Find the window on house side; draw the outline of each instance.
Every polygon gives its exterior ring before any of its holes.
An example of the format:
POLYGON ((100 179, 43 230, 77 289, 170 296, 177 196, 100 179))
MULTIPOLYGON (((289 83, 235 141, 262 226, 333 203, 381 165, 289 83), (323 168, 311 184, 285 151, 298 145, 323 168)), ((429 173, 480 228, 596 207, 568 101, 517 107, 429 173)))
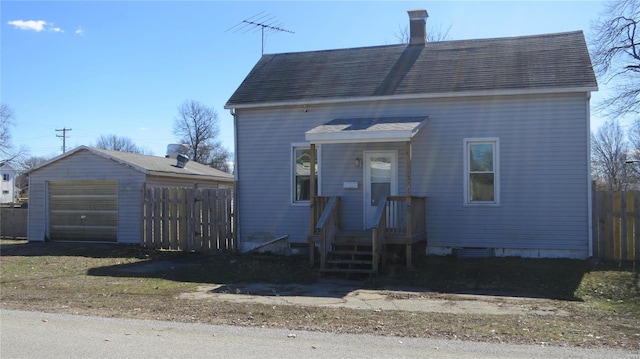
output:
POLYGON ((480 204, 490 204, 494 205, 499 203, 498 141, 495 137, 490 139, 464 139, 465 157, 464 161, 465 165, 465 204, 471 205, 480 204))
POLYGON ((10 179, 10 175, 8 174, 3 174, 3 181, 9 181, 10 179))
MULTIPOLYGON (((292 166, 293 181, 292 190, 293 190, 292 197, 294 203, 302 203, 310 201, 310 174, 311 164, 310 147, 294 146, 292 153, 293 157, 292 166)), ((318 191, 318 180, 319 176, 318 167, 318 152, 316 149, 316 154, 315 171, 316 175, 315 182, 316 194, 318 191)))

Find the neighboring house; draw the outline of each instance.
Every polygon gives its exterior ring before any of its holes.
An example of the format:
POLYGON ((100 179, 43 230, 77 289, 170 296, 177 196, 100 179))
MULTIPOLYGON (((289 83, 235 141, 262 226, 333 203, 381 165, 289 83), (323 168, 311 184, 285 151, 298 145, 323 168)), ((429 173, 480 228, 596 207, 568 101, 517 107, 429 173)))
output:
POLYGON ((290 243, 312 243, 320 248, 324 262, 332 248, 323 248, 321 236, 334 244, 348 242, 349 238, 318 227, 318 223, 326 225, 329 215, 321 219, 317 211, 325 212, 331 197, 336 199, 331 205, 339 206, 336 226, 344 232, 386 228, 385 241, 394 241, 393 229, 403 232, 405 244, 428 238, 427 253, 443 255, 476 250, 500 256, 587 258, 590 254, 590 93, 598 88, 582 31, 530 36, 454 41, 426 42, 426 10, 409 11, 411 40, 409 44, 263 55, 225 105, 234 115, 236 143, 236 191, 238 198, 240 244, 257 231, 289 236, 290 243))
POLYGON ((15 180, 17 175, 17 171, 7 162, 0 162, 0 204, 12 203, 15 202, 16 196, 18 192, 15 185, 15 180))
POLYGON ((85 241, 99 241, 140 244, 142 239, 143 197, 144 189, 152 187, 177 187, 226 188, 233 187, 233 176, 229 174, 195 162, 189 162, 182 168, 178 168, 176 158, 159 157, 80 146, 29 171, 29 206, 28 241, 62 240, 85 241))

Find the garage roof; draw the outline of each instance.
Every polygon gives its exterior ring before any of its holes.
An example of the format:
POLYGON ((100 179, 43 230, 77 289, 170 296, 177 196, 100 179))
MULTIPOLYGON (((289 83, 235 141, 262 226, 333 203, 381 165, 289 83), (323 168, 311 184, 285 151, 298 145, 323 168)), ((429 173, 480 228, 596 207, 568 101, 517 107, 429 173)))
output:
POLYGON ((80 146, 48 161, 28 171, 27 173, 35 171, 57 161, 75 154, 81 151, 87 151, 96 155, 119 163, 149 175, 164 177, 181 177, 200 178, 204 177, 222 182, 234 182, 234 176, 230 174, 208 166, 192 161, 182 168, 176 166, 177 160, 173 158, 160 157, 140 154, 108 150, 99 149, 86 146, 80 146))

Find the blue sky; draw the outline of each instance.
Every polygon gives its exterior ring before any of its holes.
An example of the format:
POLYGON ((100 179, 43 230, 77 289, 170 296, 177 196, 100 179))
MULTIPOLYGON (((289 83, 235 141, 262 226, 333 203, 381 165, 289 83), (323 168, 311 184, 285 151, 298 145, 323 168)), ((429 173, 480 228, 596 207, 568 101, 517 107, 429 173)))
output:
MULTIPOLYGON (((1 1, 0 6, 0 100, 14 109, 16 125, 12 128, 13 146, 26 146, 32 155, 51 157, 61 154, 62 141, 55 129, 68 128, 67 148, 93 144, 100 135, 113 134, 129 138, 162 157, 168 144, 177 142, 173 132, 173 120, 181 103, 191 98, 217 110, 223 145, 233 152, 233 117, 222 107, 261 56, 260 30, 234 31, 235 25, 262 12, 276 19, 281 27, 295 33, 266 33, 264 53, 279 53, 391 44, 398 43, 397 35, 408 23, 407 9, 425 8, 429 13, 427 29, 450 28, 449 38, 455 40, 526 35, 581 30, 590 38, 590 26, 605 6, 601 1, 409 1, 336 1, 257 1, 198 1, 188 2, 166 1, 71 1, 63 2, 1 1)), ((592 96, 592 107, 607 89, 601 82, 600 91, 592 96)), ((592 130, 603 122, 593 113, 592 130)))

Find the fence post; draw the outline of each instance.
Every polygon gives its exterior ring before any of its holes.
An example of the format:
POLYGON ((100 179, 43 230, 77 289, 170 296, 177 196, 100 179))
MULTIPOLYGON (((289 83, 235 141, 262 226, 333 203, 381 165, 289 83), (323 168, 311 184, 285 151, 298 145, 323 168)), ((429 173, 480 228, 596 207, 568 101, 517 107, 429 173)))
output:
POLYGON ((633 191, 634 198, 633 213, 633 218, 634 228, 632 241, 633 247, 632 256, 631 260, 640 261, 640 192, 633 191))
POLYGON ((620 234, 620 260, 626 260, 627 246, 627 191, 621 191, 620 200, 621 202, 620 207, 621 213, 620 222, 621 220, 620 227, 621 225, 620 234))
POLYGON ((600 192, 596 191, 593 185, 592 202, 592 239, 593 257, 598 258, 600 257, 600 241, 602 237, 600 233, 601 225, 601 218, 599 214, 601 213, 600 206, 601 208, 600 192))

